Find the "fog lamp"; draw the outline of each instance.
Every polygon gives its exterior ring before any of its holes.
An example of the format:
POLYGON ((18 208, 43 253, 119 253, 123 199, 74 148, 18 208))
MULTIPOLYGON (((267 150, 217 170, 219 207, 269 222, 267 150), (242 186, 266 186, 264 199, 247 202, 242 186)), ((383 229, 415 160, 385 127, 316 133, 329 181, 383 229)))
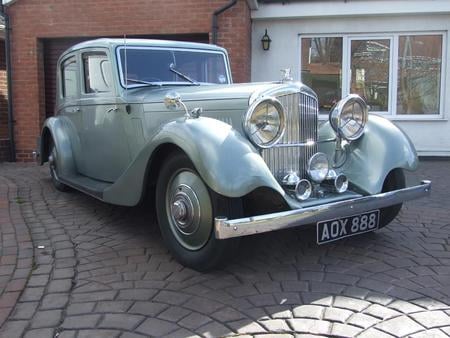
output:
POLYGON ((320 183, 327 177, 329 170, 329 164, 327 156, 323 153, 319 152, 312 156, 308 162, 308 166, 307 171, 312 181, 316 183, 320 183))

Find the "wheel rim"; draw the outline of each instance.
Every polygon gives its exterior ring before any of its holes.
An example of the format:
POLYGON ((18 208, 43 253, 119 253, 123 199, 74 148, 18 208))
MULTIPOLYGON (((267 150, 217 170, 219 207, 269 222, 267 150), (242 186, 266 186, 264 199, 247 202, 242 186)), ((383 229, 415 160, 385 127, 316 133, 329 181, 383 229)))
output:
POLYGON ((53 145, 51 152, 49 156, 49 164, 51 176, 56 180, 58 180, 57 169, 57 156, 56 149, 53 145))
POLYGON ((207 188, 199 176, 186 168, 175 173, 169 181, 166 193, 166 208, 167 216, 171 230, 180 244, 187 249, 194 251, 203 247, 209 239, 212 229, 212 213, 211 202, 207 188))

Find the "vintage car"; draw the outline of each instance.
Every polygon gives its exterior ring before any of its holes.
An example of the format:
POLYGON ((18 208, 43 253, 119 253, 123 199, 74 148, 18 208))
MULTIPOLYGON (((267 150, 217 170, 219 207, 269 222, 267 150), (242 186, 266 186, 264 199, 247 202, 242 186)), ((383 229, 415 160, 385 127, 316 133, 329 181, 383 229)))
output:
POLYGON ((184 265, 197 269, 211 268, 234 252, 240 236, 315 224, 319 244, 382 228, 396 217, 404 201, 426 196, 432 186, 428 180, 406 188, 404 170, 415 170, 418 164, 416 152, 409 138, 387 119, 368 113, 368 107, 361 97, 353 95, 343 98, 330 111, 328 121, 319 121, 317 96, 310 88, 286 76, 279 82, 233 84, 226 50, 214 45, 171 41, 128 39, 98 39, 76 45, 64 52, 59 61, 57 71, 57 91, 55 116, 47 119, 43 127, 38 152, 40 164, 48 162, 54 187, 62 191, 70 187, 112 204, 134 207, 147 193, 154 197, 144 199, 155 203, 157 217, 163 238, 174 257, 184 265))

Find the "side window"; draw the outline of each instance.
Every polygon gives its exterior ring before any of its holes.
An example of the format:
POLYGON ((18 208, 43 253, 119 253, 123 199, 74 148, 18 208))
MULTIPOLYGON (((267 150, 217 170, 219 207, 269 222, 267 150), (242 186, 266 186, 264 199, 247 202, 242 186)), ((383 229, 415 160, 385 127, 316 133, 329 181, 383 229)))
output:
POLYGON ((77 82, 77 65, 75 57, 70 57, 63 62, 61 71, 62 79, 62 97, 75 97, 78 95, 77 82))
POLYGON ((82 60, 83 60, 84 80, 84 90, 86 94, 93 93, 103 93, 111 91, 112 79, 111 66, 110 62, 107 57, 106 53, 102 52, 91 52, 87 53, 83 53, 82 60))

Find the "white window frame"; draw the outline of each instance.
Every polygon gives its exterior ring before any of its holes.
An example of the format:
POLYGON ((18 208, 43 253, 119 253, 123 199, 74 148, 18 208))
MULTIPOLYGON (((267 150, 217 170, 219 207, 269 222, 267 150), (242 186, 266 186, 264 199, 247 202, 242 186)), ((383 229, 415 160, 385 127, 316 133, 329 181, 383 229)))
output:
MULTIPOLYGON (((380 32, 360 33, 356 34, 352 33, 335 33, 329 34, 325 33, 311 34, 298 34, 298 61, 299 59, 298 77, 301 81, 302 65, 302 38, 314 38, 335 37, 342 38, 342 71, 341 86, 342 90, 341 95, 344 97, 349 94, 351 77, 351 59, 351 40, 363 40, 386 39, 390 40, 389 88, 388 107, 388 112, 371 111, 370 113, 382 115, 392 120, 406 120, 410 121, 417 120, 432 120, 443 120, 445 109, 445 90, 446 82, 445 82, 447 63, 447 31, 397 31, 395 32, 380 32), (440 84, 439 109, 438 114, 397 114, 398 58, 399 37, 406 35, 440 35, 442 39, 442 46, 440 84)), ((318 116, 322 119, 328 118, 325 113, 318 116)))

